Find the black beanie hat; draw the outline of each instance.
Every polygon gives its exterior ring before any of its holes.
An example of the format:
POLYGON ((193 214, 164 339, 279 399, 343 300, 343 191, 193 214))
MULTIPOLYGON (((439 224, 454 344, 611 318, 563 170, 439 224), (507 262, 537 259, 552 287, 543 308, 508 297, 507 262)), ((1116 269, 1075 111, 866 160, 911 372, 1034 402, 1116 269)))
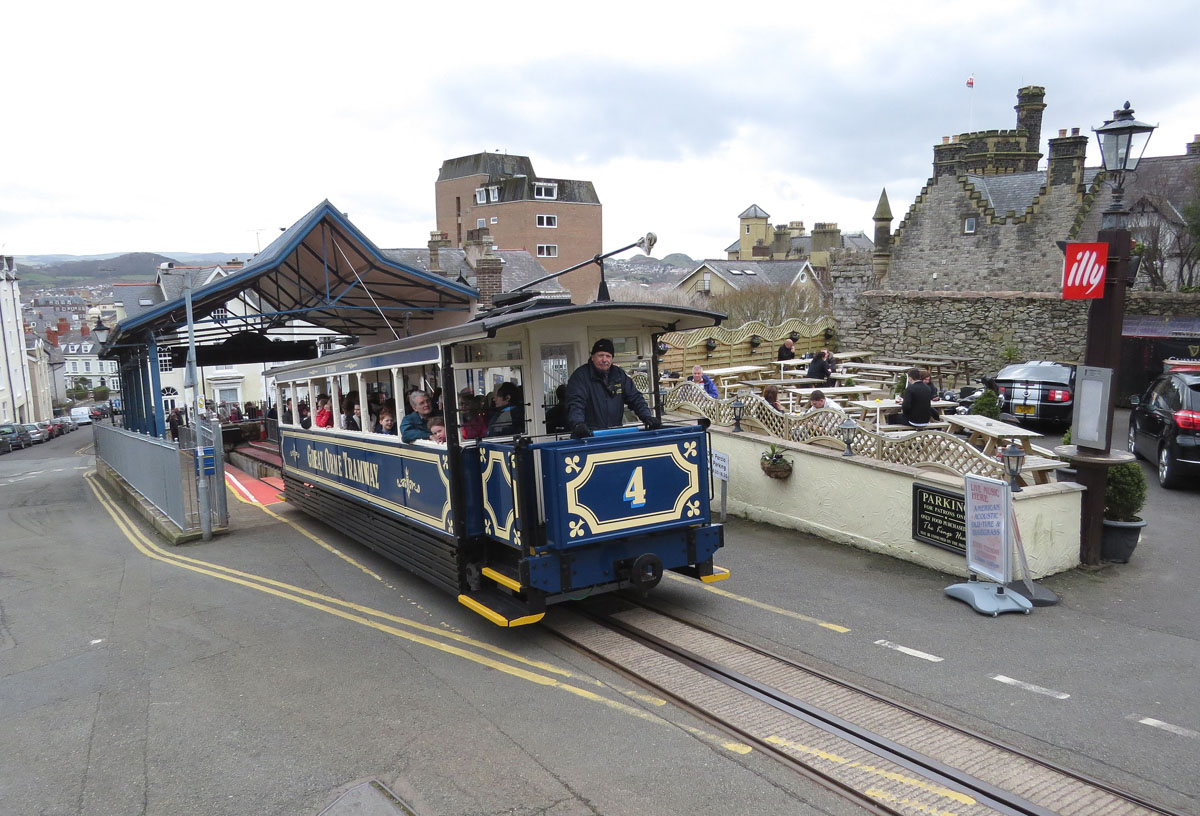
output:
POLYGON ((598 352, 606 352, 611 355, 615 355, 615 349, 612 340, 607 338, 601 338, 595 342, 591 350, 591 354, 594 354, 598 352))

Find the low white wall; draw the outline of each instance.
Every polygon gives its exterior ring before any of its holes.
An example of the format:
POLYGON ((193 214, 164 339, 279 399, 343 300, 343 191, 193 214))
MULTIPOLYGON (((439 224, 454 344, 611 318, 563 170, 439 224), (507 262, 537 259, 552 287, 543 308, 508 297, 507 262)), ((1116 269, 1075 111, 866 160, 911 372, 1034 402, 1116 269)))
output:
MULTIPOLYGON (((961 476, 876 461, 859 456, 845 457, 838 451, 811 445, 788 444, 776 439, 748 432, 736 434, 714 427, 711 436, 712 448, 729 456, 728 510, 731 514, 820 536, 825 539, 883 553, 958 576, 968 575, 964 556, 912 539, 912 494, 915 481, 962 495, 965 483, 961 476), (772 443, 785 449, 794 471, 788 479, 771 479, 759 468, 760 455, 772 443)), ((1038 578, 1077 567, 1080 547, 1080 511, 1082 488, 1072 482, 1027 487, 1013 495, 1018 524, 1033 577, 1038 578)), ((1014 578, 1020 574, 1014 564, 1014 578)))

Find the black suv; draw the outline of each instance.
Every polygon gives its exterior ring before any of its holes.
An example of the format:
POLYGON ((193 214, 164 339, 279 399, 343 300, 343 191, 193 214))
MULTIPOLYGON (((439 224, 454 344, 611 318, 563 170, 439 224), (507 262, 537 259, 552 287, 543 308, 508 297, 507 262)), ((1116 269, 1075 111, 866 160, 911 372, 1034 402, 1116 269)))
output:
POLYGON ((1151 382, 1143 396, 1131 398, 1132 408, 1127 449, 1137 457, 1153 458, 1156 462, 1159 481, 1164 488, 1178 487, 1187 473, 1200 474, 1200 360, 1184 364, 1168 364, 1168 369, 1151 382))
POLYGON ((1075 366, 1049 361, 1031 361, 1003 367, 995 377, 998 386, 1002 412, 1010 414, 1019 422, 1038 420, 1066 425, 1072 423, 1075 370, 1075 366))

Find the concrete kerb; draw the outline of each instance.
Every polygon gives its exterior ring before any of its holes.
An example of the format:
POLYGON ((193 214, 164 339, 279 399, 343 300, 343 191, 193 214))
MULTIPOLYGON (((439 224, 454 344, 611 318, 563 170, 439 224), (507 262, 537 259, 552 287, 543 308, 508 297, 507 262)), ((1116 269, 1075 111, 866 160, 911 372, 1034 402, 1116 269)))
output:
MULTIPOLYGON (((199 540, 203 537, 200 531, 182 531, 164 514, 148 501, 114 470, 101 460, 97 459, 95 465, 97 475, 108 485, 117 491, 124 503, 151 525, 161 538, 171 545, 176 546, 199 540)), ((230 532, 229 527, 214 527, 212 531, 213 535, 222 535, 230 532)))

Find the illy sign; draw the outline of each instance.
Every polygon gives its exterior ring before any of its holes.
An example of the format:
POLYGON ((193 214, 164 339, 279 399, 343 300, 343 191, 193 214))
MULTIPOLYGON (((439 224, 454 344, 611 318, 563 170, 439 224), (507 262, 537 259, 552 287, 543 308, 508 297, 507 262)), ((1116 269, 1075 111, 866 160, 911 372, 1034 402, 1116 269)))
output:
POLYGON ((1063 299, 1095 299, 1102 298, 1104 294, 1104 279, 1107 266, 1108 243, 1067 243, 1065 253, 1062 286, 1063 299))

